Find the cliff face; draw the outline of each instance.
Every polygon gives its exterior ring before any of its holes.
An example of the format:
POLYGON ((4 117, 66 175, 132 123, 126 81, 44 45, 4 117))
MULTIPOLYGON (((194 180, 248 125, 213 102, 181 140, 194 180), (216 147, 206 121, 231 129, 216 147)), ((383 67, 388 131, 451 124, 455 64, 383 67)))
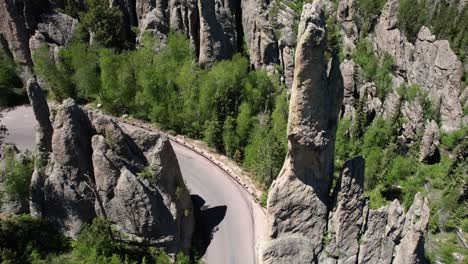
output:
POLYGON ((336 58, 332 60, 330 71, 326 67, 327 61, 324 56, 326 35, 323 6, 319 0, 305 5, 302 13, 297 42, 294 78, 291 94, 288 127, 288 155, 280 174, 270 189, 268 199, 266 240, 262 246, 260 260, 264 263, 424 263, 423 241, 429 218, 428 202, 417 193, 414 203, 405 215, 402 205, 396 200, 389 206, 378 209, 370 209, 364 197, 364 160, 359 157, 347 162, 337 183, 333 195, 329 197, 332 179, 334 145, 337 121, 343 96, 343 82, 336 58))
POLYGON ((41 158, 37 160, 31 186, 32 191, 30 209, 32 215, 47 219, 65 233, 73 237, 79 233, 84 223, 89 223, 95 217, 106 218, 131 239, 137 241, 146 241, 163 247, 172 252, 179 250, 189 251, 194 222, 192 206, 189 193, 184 183, 176 158, 169 141, 158 134, 153 134, 142 131, 132 131, 133 138, 123 131, 118 124, 99 112, 85 110, 69 99, 59 106, 51 124, 49 120, 47 104, 40 93, 40 88, 35 81, 30 80, 28 90, 38 124, 37 131, 38 145, 37 150, 41 158))

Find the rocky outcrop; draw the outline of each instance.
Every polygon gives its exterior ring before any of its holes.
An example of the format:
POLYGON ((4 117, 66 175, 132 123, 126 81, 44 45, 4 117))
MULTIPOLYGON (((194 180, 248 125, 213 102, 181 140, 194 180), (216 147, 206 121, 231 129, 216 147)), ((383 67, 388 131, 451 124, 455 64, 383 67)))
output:
POLYGON ((293 80, 294 74, 294 52, 296 44, 296 38, 295 33, 293 30, 295 26, 294 24, 297 20, 295 12, 285 4, 283 4, 279 10, 276 19, 276 30, 279 34, 278 39, 278 47, 279 61, 282 68, 284 78, 284 82, 286 85, 286 87, 292 87, 293 80))
POLYGON ((169 11, 170 9, 169 20, 170 28, 178 31, 183 32, 188 36, 197 56, 200 54, 200 22, 201 24, 197 0, 169 0, 169 11))
POLYGON ((359 92, 359 99, 362 100, 363 104, 363 111, 370 117, 374 116, 381 111, 382 104, 380 100, 377 96, 377 89, 374 83, 366 83, 360 87, 359 92))
POLYGON ((359 250, 359 239, 364 225, 365 217, 363 213, 366 203, 363 195, 364 177, 364 160, 360 157, 346 163, 341 177, 338 181, 338 184, 334 192, 334 204, 331 213, 330 211, 327 236, 325 240, 326 244, 322 257, 322 261, 327 261, 324 259, 333 259, 339 263, 356 263, 358 258, 359 250))
POLYGON ((356 65, 353 60, 346 60, 341 63, 340 68, 342 74, 344 89, 343 107, 342 112, 342 116, 351 116, 354 114, 354 110, 356 99, 358 92, 357 87, 358 85, 356 80, 357 76, 356 65))
POLYGON ((267 4, 263 1, 249 0, 241 1, 242 11, 242 23, 246 44, 249 51, 251 65, 253 65, 255 69, 261 69, 271 64, 279 64, 279 58, 278 49, 273 27, 268 18, 267 4))
POLYGON ((424 127, 424 116, 423 109, 421 105, 418 100, 414 100, 410 102, 404 101, 401 106, 401 113, 405 121, 402 126, 403 130, 401 135, 404 139, 404 141, 408 144, 416 140, 420 140, 417 137, 422 131, 424 127))
POLYGON ((375 35, 374 42, 378 52, 382 57, 386 53, 390 54, 395 59, 396 71, 401 76, 405 77, 408 68, 407 64, 410 64, 410 58, 413 46, 407 39, 403 32, 397 27, 397 17, 399 2, 399 0, 389 0, 384 7, 379 20, 375 28, 375 35))
POLYGON ((425 263, 424 246, 424 237, 429 221, 429 211, 428 200, 417 193, 414 199, 413 205, 411 206, 406 215, 405 221, 402 229, 401 240, 395 249, 393 263, 425 263))
MULTIPOLYGON (((31 188, 37 192, 32 197, 31 206, 35 211, 34 215, 46 218, 66 234, 73 237, 79 233, 83 225, 96 217, 106 218, 120 231, 133 241, 148 243, 166 248, 169 252, 188 251, 193 230, 193 214, 191 200, 180 171, 175 154, 168 140, 158 135, 144 135, 145 131, 140 131, 136 142, 128 135, 111 119, 97 111, 85 110, 69 99, 57 108, 57 113, 54 119, 50 158, 44 167, 36 169, 42 181, 33 181, 31 188)), ((37 98, 31 96, 33 104, 37 104, 37 98)))
POLYGON ((359 30, 355 21, 354 21, 358 14, 357 4, 355 0, 342 0, 338 2, 337 11, 337 20, 341 25, 341 32, 343 43, 343 52, 346 57, 349 57, 353 52, 359 37, 359 30))
POLYGON ((422 27, 418 35, 415 45, 413 56, 414 60, 411 65, 408 72, 408 79, 409 83, 417 84, 427 91, 435 106, 440 106, 440 113, 442 125, 441 129, 446 132, 451 132, 457 129, 461 126, 462 110, 459 98, 462 74, 462 65, 455 54, 450 48, 450 43, 446 40, 435 40, 435 36, 431 34, 428 28, 422 27))
POLYGON ((36 128, 36 140, 38 149, 36 151, 43 153, 48 153, 52 151, 52 138, 53 130, 52 125, 50 119, 50 113, 48 105, 43 92, 36 79, 30 79, 27 83, 27 90, 28 96, 34 112, 37 123, 36 128))
POLYGON ((219 0, 200 1, 192 0, 168 0, 164 1, 136 1, 136 11, 140 33, 137 40, 141 42, 141 37, 144 32, 149 32, 163 40, 166 38, 170 30, 173 30, 185 33, 188 37, 199 59, 199 64, 203 67, 208 67, 218 60, 230 58, 232 54, 238 51, 238 34, 236 26, 236 19, 241 19, 236 17, 235 3, 224 2, 219 0))
POLYGON ((32 53, 38 48, 42 45, 47 45, 51 47, 66 46, 72 39, 76 30, 78 24, 78 20, 71 17, 65 14, 57 12, 52 12, 45 14, 41 15, 41 22, 37 24, 37 28, 34 35, 29 39, 29 46, 32 53))
POLYGON ((28 44, 29 34, 26 19, 23 15, 22 7, 27 8, 22 1, 8 0, 0 2, 0 40, 8 50, 14 59, 16 63, 18 63, 22 71, 22 79, 26 80, 32 77, 32 62, 28 44))
POLYGON ((429 121, 431 122, 427 121, 425 129, 420 148, 419 156, 419 160, 425 162, 432 164, 439 161, 440 157, 438 146, 440 143, 440 137, 439 128, 437 124, 434 120, 429 121))
POLYGON ((370 209, 364 194, 364 160, 359 157, 346 163, 334 192, 332 209, 330 213, 326 239, 324 240, 325 248, 319 259, 319 263, 425 263, 425 258, 422 249, 424 241, 424 235, 427 229, 429 214, 429 209, 427 199, 423 199, 419 193, 415 196, 413 204, 406 214, 402 205, 396 200, 389 205, 378 209, 370 209))
POLYGON ((200 16, 200 35, 199 58, 199 64, 203 67, 209 67, 217 60, 229 58, 233 53, 237 51, 237 34, 235 26, 235 18, 230 14, 229 9, 224 6, 225 3, 220 0, 198 0, 198 8, 200 16))
MULTIPOLYGON (((332 197, 329 196, 332 180, 334 145, 337 120, 343 97, 344 84, 349 99, 356 99, 355 91, 359 94, 359 98, 364 104, 364 111, 375 114, 380 111, 381 104, 376 95, 375 85, 371 83, 363 85, 358 92, 354 83, 352 62, 347 61, 339 67, 336 60, 332 60, 332 66, 327 76, 324 40, 326 34, 321 1, 315 1, 305 5, 301 19, 297 44, 294 80, 291 92, 288 126, 288 155, 281 171, 269 190, 265 240, 262 246, 260 258, 263 263, 422 263, 425 259, 420 253, 428 223, 429 211, 426 199, 417 194, 410 210, 405 215, 403 206, 396 200, 388 206, 377 209, 369 208, 369 203, 364 194, 364 160, 360 157, 347 162, 337 183, 332 197), (340 68, 346 70, 345 84, 341 78, 340 68)), ((393 108, 399 111, 401 98, 396 94, 397 105, 393 108)))
POLYGON ((380 55, 389 54, 394 58, 397 74, 409 84, 416 84, 428 92, 435 106, 440 106, 440 112, 442 124, 441 129, 446 132, 450 132, 459 128, 462 124, 462 107, 459 99, 462 74, 462 64, 450 47, 448 40, 437 40, 427 27, 422 27, 414 44, 410 43, 404 34, 397 26, 397 16, 399 0, 389 0, 385 6, 379 21, 375 28, 375 35, 374 40, 377 50, 380 55))
MULTIPOLYGON (((388 206, 376 209, 365 208, 366 216, 364 225, 365 229, 360 238, 360 243, 358 263, 418 263, 416 262, 396 262, 392 261, 395 249, 395 245, 400 241, 404 222, 405 220, 404 209, 396 199, 388 206)), ((420 231, 425 232, 427 225, 420 231)), ((424 257, 420 260, 423 261, 424 257)))
POLYGON ((291 95, 290 103, 288 129, 288 156, 278 177, 271 186, 268 197, 266 242, 260 257, 264 263, 310 263, 317 258, 322 248, 322 241, 327 224, 328 208, 328 191, 330 186, 333 169, 333 159, 334 143, 338 114, 341 104, 343 86, 338 64, 335 59, 329 75, 327 75, 327 63, 324 55, 326 34, 324 13, 320 1, 315 1, 311 4, 305 4, 300 23, 296 53, 294 79, 291 95))

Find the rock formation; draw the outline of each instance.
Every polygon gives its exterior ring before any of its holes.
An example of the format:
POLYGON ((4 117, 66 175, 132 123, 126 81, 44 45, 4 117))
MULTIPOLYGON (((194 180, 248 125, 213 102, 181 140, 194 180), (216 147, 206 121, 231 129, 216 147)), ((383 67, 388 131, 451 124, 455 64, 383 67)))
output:
POLYGON ((375 28, 375 42, 377 50, 380 55, 387 53, 391 55, 395 60, 397 76, 410 84, 416 84, 428 92, 434 105, 440 106, 440 113, 442 121, 442 130, 448 132, 458 129, 462 124, 462 110, 459 98, 461 89, 462 65, 454 52, 450 48, 450 43, 446 40, 437 40, 427 27, 422 27, 414 44, 410 43, 404 34, 397 26, 397 16, 399 0, 389 0, 385 6, 379 21, 375 28))
POLYGON ((28 42, 29 38, 25 18, 21 13, 21 5, 17 5, 17 1, 10 0, 0 2, 0 41, 3 47, 7 49, 14 59, 17 64, 21 67, 23 80, 29 78, 32 76, 31 66, 32 68, 32 61, 29 49, 28 42))
MULTIPOLYGON (((131 240, 153 244, 166 248, 169 252, 188 251, 193 230, 193 214, 190 196, 184 183, 176 158, 169 141, 157 134, 148 134, 144 131, 139 132, 135 142, 116 122, 99 112, 84 109, 69 99, 59 106, 53 122, 53 134, 43 132, 41 136, 51 140, 50 156, 46 164, 37 164, 35 170, 37 180, 33 180, 31 188, 34 192, 31 203, 31 213, 49 220, 66 234, 74 237, 79 233, 83 225, 96 217, 106 218, 131 240), (148 139, 142 143, 142 137, 148 139)), ((43 97, 33 95, 33 91, 41 90, 37 85, 30 89, 32 105, 47 107, 40 102, 45 102, 43 97)), ((35 108, 36 118, 42 121, 46 116, 46 112, 35 108)), ((38 134, 49 129, 42 126, 48 122, 39 121, 38 134)), ((41 145, 48 140, 38 141, 38 149, 47 151, 48 147, 41 145)))
POLYGON ((337 19, 341 25, 341 33, 343 37, 343 52, 345 56, 350 56, 354 49, 358 40, 359 32, 357 25, 355 21, 356 17, 358 14, 357 4, 355 0, 342 0, 338 2, 337 12, 337 19))
POLYGON ((432 164, 439 161, 440 157, 438 146, 440 142, 440 136, 438 124, 433 120, 427 122, 421 144, 420 149, 419 156, 419 160, 432 164))
POLYGON ((41 14, 41 21, 43 22, 38 23, 37 28, 34 35, 29 39, 29 46, 32 53, 38 48, 42 45, 47 45, 51 47, 66 46, 72 39, 76 30, 78 20, 71 17, 65 14, 57 12, 50 12, 52 13, 41 14))
POLYGON ((35 152, 37 156, 35 163, 35 168, 31 180, 31 186, 30 190, 31 194, 30 212, 32 216, 38 217, 42 217, 43 207, 43 196, 42 192, 44 185, 45 177, 45 173, 44 169, 49 159, 49 156, 52 151, 52 142, 53 128, 50 119, 50 111, 44 94, 36 79, 29 79, 27 85, 27 91, 30 103, 31 103, 37 123, 35 128, 36 130, 36 147, 35 152))
POLYGON ((329 75, 327 71, 327 63, 324 55, 326 38, 324 14, 320 0, 304 6, 298 33, 293 86, 291 92, 288 128, 288 155, 279 176, 271 186, 268 197, 267 222, 267 240, 262 253, 261 258, 264 263, 310 263, 317 258, 322 249, 322 242, 327 225, 328 209, 328 196, 333 168, 333 159, 335 135, 339 109, 341 104, 343 88, 342 80, 337 61, 333 60, 332 67, 329 75))
POLYGON ((198 6, 200 18, 200 34, 199 57, 199 64, 203 67, 209 67, 217 60, 230 58, 233 53, 237 51, 237 35, 234 20, 229 13, 229 9, 224 7, 224 3, 220 0, 198 0, 198 6))
POLYGON ((198 56, 200 65, 204 67, 209 67, 217 60, 230 58, 232 54, 238 51, 238 40, 237 36, 235 4, 218 0, 203 1, 187 0, 167 0, 163 1, 136 1, 136 12, 138 19, 138 24, 141 33, 139 39, 144 32, 149 32, 164 40, 171 29, 185 33, 188 37, 198 56))
MULTIPOLYGON (((294 79, 291 94, 288 127, 288 155, 279 176, 271 186, 268 198, 267 215, 265 240, 259 257, 262 263, 421 263, 425 261, 422 249, 429 216, 429 211, 426 199, 417 194, 413 204, 407 213, 397 200, 388 206, 377 209, 370 209, 364 193, 364 160, 358 157, 346 163, 332 196, 329 196, 332 180, 334 145, 337 120, 344 88, 337 61, 333 58, 329 75, 326 66, 327 62, 324 55, 326 35, 321 1, 313 1, 313 3, 304 5, 297 42, 294 79)), ((362 99, 373 102, 376 90, 371 83, 361 89, 362 99)), ((346 83, 350 88, 353 84, 346 83)))

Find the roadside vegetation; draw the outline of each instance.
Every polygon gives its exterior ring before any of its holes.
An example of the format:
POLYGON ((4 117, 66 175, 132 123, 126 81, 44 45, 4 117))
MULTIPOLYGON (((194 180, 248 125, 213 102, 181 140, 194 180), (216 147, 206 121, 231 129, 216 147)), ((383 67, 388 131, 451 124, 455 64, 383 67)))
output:
POLYGON ((21 93, 24 97, 24 90, 21 90, 22 84, 20 79, 17 74, 17 68, 15 64, 11 58, 0 48, 0 108, 2 107, 14 105, 15 103, 21 99, 21 93))

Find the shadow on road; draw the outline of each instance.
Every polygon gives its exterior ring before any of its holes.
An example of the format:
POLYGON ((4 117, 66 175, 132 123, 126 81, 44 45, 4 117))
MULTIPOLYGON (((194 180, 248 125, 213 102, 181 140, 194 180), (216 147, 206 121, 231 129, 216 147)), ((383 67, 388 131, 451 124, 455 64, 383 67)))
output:
POLYGON ((203 256, 205 253, 213 238, 214 233, 218 230, 217 226, 221 223, 225 216, 227 210, 227 206, 222 206, 208 207, 204 199, 198 195, 190 195, 194 206, 195 218, 196 222, 195 227, 195 231, 194 235, 193 246, 199 256, 203 256))

